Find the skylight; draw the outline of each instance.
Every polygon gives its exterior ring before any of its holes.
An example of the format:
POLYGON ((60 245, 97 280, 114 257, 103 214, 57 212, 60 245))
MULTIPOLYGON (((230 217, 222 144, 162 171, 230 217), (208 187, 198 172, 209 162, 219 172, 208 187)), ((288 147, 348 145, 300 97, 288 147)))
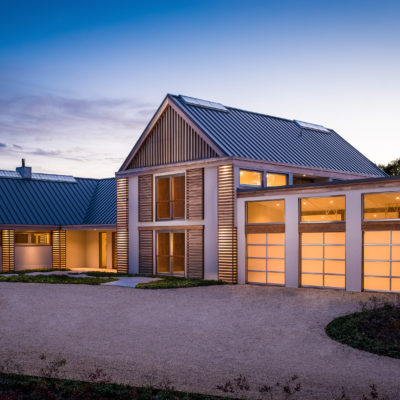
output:
POLYGON ((224 106, 222 104, 205 100, 180 95, 181 99, 182 98, 186 104, 206 108, 212 109, 220 111, 228 112, 228 109, 224 106))
POLYGON ((330 130, 324 126, 306 122, 297 120, 294 120, 295 123, 300 127, 304 129, 312 130, 326 133, 330 133, 330 130))

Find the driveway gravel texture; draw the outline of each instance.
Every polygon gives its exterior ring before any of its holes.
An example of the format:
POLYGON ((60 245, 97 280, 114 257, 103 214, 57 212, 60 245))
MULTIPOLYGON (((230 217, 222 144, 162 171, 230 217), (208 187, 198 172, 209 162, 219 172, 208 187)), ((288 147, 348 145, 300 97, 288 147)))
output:
POLYGON ((145 290, 107 286, 61 285, 17 283, 0 283, 0 365, 10 359, 23 366, 26 373, 38 374, 43 364, 39 356, 44 353, 49 361, 60 355, 66 359, 65 377, 83 379, 97 368, 101 368, 116 382, 144 385, 161 386, 168 382, 178 390, 224 395, 216 386, 233 380, 241 374, 246 377, 252 389, 244 394, 245 398, 260 397, 256 390, 261 385, 283 382, 296 373, 302 385, 302 389, 296 399, 332 399, 339 395, 341 387, 345 387, 348 394, 361 399, 361 393, 369 393, 369 385, 376 383, 379 391, 390 399, 398 399, 400 390, 400 360, 362 352, 331 340, 325 333, 324 328, 334 317, 360 310, 359 301, 367 301, 371 294, 329 290, 284 288, 242 285, 228 285, 179 289, 145 290))

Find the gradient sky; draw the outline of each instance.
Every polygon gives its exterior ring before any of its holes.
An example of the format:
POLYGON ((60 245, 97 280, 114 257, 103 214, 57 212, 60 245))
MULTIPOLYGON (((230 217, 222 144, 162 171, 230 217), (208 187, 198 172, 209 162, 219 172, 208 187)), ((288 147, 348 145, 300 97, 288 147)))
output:
POLYGON ((250 1, 154 1, 14 0, 0 3, 0 169, 15 169, 23 156, 36 172, 60 173, 91 177, 113 177, 166 93, 183 94, 219 102, 228 105, 278 116, 317 123, 334 129, 374 162, 385 163, 400 156, 400 130, 398 121, 400 98, 400 1, 324 1, 250 1))

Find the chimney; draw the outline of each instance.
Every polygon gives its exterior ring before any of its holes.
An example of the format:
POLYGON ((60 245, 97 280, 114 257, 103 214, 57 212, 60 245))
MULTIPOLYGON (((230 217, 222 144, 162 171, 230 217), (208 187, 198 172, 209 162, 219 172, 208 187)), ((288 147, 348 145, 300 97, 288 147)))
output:
POLYGON ((32 177, 32 171, 31 167, 26 167, 25 164, 25 159, 22 159, 22 165, 21 167, 17 167, 16 170, 21 176, 22 178, 27 179, 31 179, 32 177))

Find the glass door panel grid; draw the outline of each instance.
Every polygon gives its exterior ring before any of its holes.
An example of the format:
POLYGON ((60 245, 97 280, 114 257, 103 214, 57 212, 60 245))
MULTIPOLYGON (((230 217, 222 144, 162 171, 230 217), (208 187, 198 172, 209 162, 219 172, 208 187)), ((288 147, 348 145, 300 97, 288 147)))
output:
POLYGON ((363 278, 364 290, 391 292, 400 292, 400 231, 366 231, 363 235, 363 253, 364 257, 363 264, 363 278))
POLYGON ((318 232, 314 233, 301 233, 301 286, 306 287, 317 287, 328 288, 345 289, 345 232, 318 232))
POLYGON ((277 285, 285 285, 285 233, 249 233, 247 236, 247 283, 255 283, 277 285))

